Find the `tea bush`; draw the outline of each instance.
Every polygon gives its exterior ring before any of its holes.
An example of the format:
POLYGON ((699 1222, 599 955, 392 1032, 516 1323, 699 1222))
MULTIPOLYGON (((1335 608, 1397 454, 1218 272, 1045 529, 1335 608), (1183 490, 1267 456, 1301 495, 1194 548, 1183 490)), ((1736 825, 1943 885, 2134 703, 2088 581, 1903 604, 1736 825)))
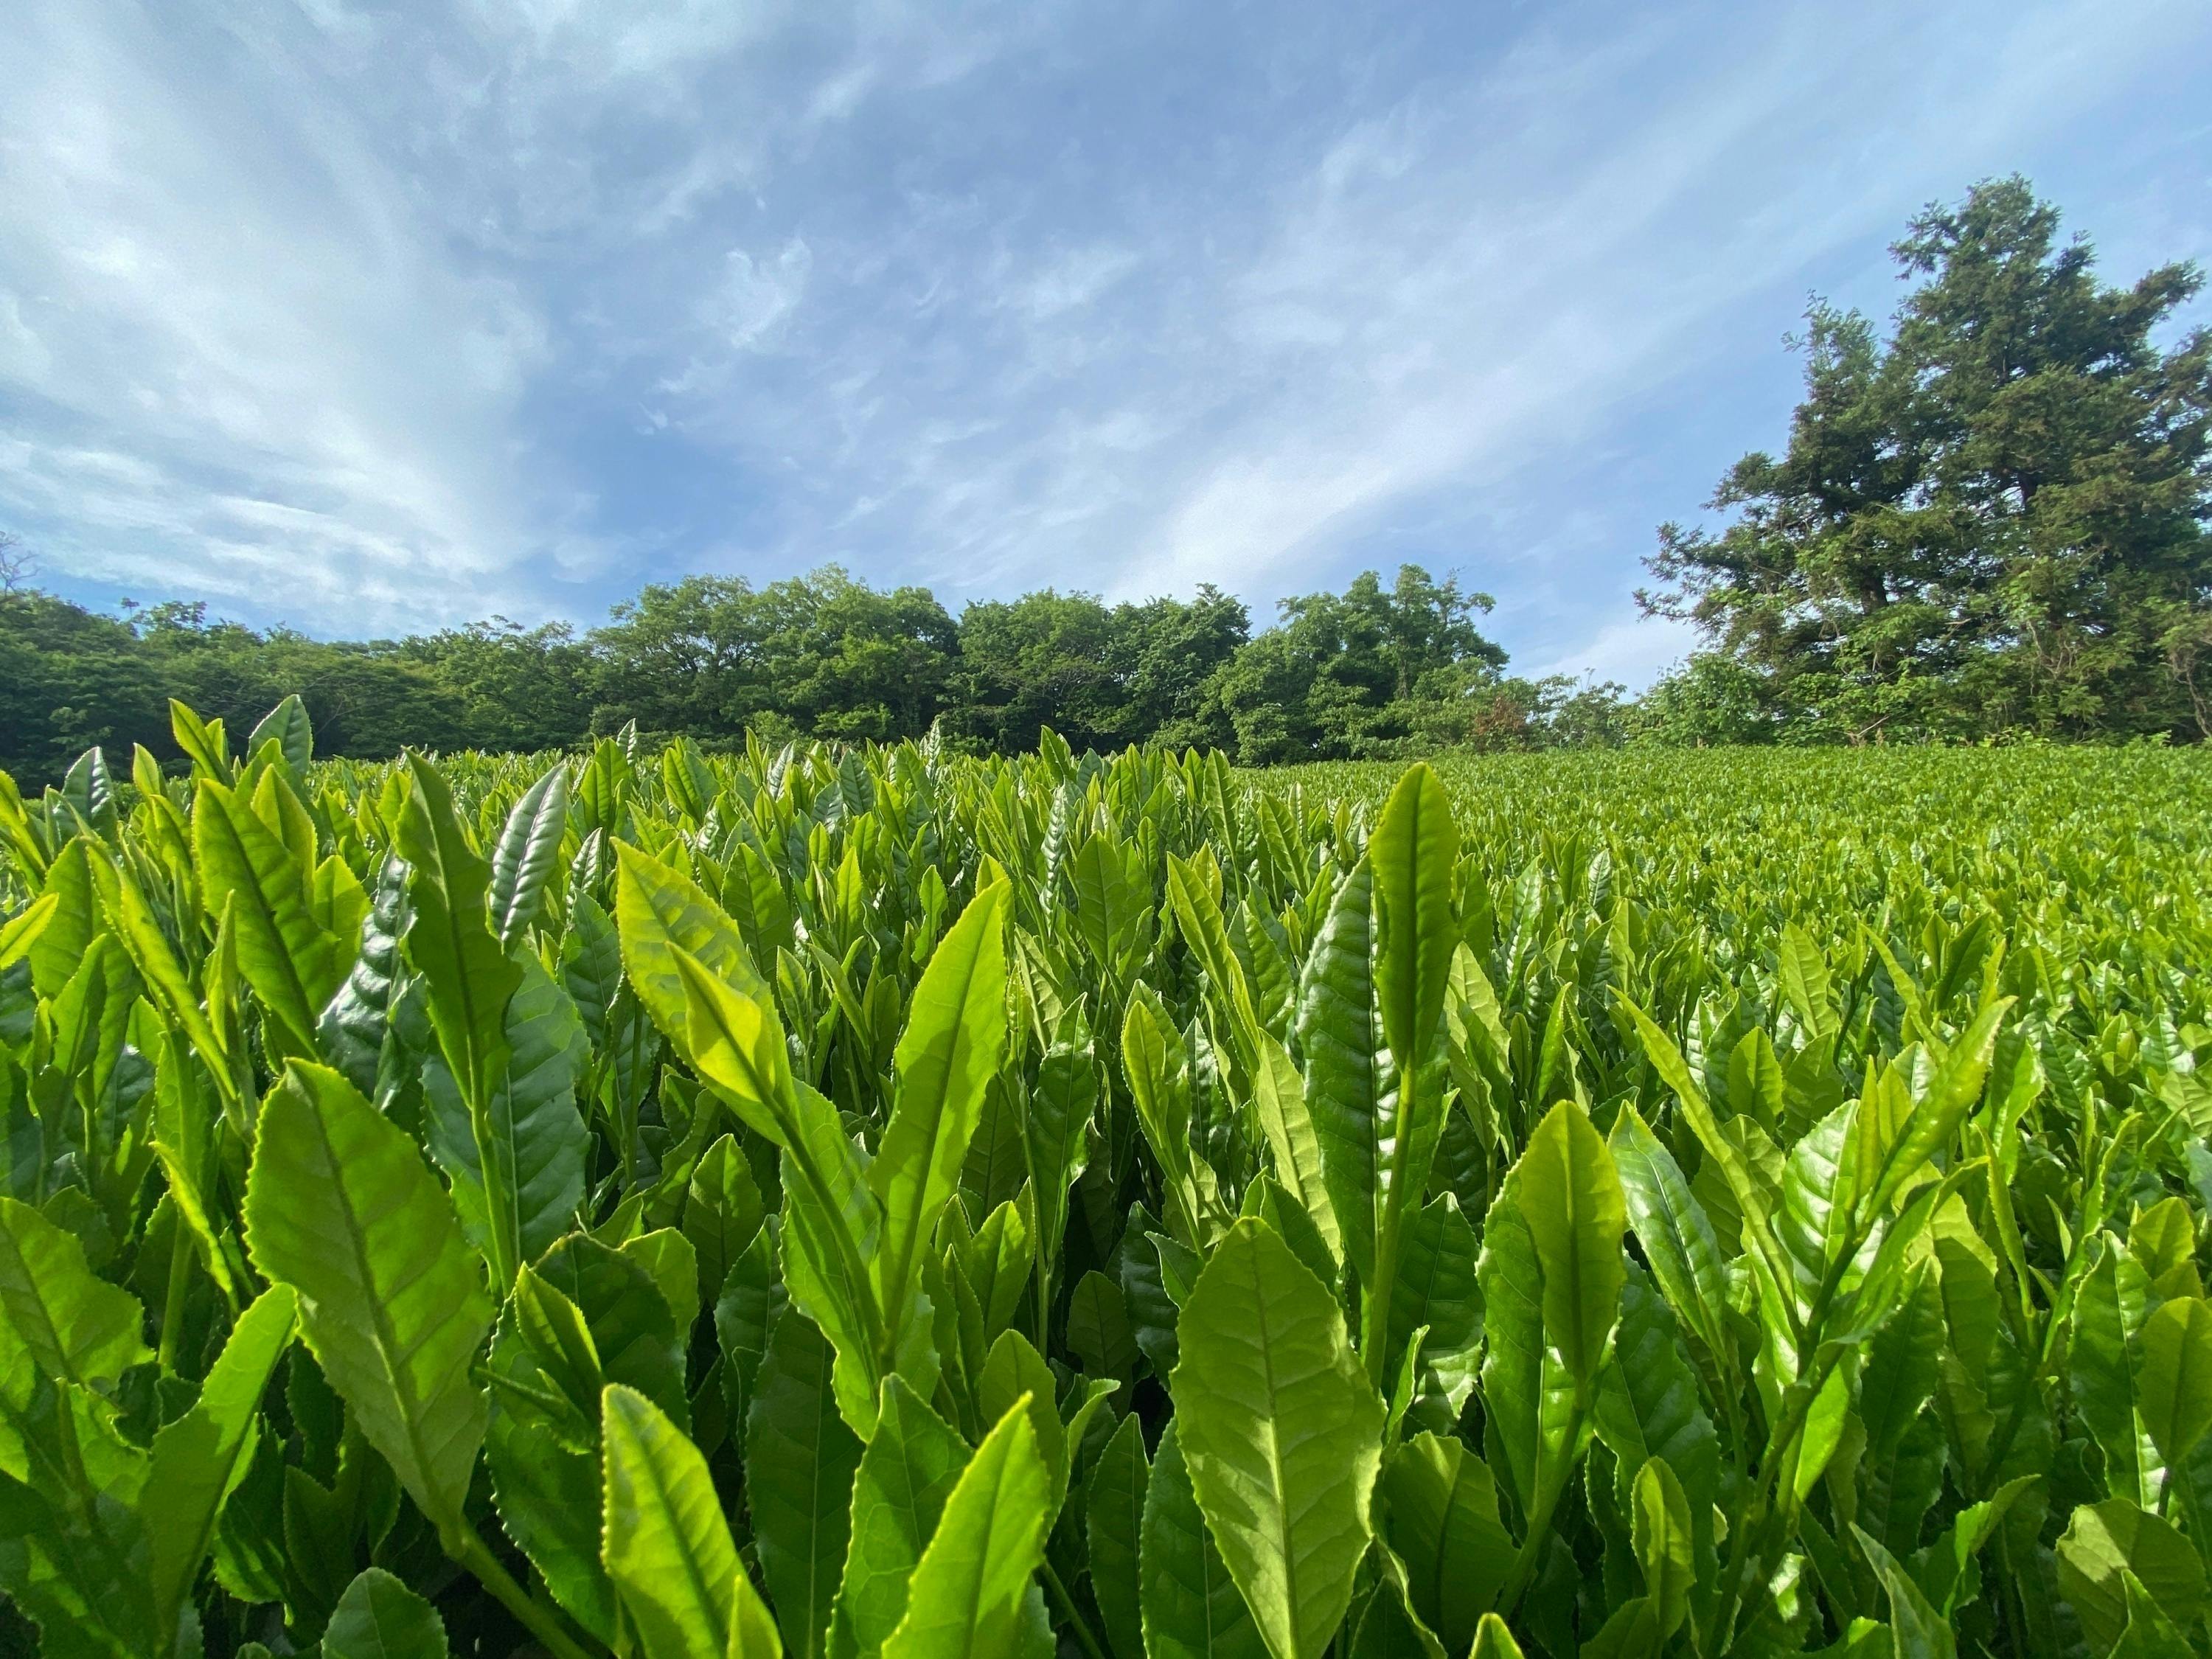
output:
POLYGON ((603 740, 588 756, 314 763, 305 712, 288 700, 243 741, 177 708, 189 778, 90 755, 36 800, 0 787, 0 1565, 16 1644, 58 1658, 316 1652, 332 1659, 488 1656, 1146 1656, 2203 1653, 2212 1477, 2212 1329, 2200 1255, 2212 1175, 2202 874, 2212 844, 2212 768, 2164 750, 1602 755, 1243 774, 1199 753, 957 760, 925 746, 716 756, 603 740))

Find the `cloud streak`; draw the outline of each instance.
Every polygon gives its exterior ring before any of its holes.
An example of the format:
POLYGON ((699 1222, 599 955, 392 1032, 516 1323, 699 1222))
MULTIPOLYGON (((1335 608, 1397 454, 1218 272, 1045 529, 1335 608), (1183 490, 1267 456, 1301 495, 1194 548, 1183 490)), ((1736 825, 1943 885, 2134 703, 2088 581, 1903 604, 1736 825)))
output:
MULTIPOLYGON (((1522 662, 1648 677, 1681 646, 1627 605, 1651 522, 1691 509, 1735 453, 1779 434, 1789 387, 1772 340, 1814 284, 1887 307, 1880 247, 1923 199, 2125 130, 2149 94, 2212 81, 2179 69, 2212 23, 2184 4, 1669 9, 1572 4, 1523 21, 1406 8, 1388 29, 1319 6, 1270 16, 1067 5, 963 9, 479 0, 459 13, 314 4, 168 15, 108 0, 31 0, 23 70, 0 119, 0 514, 84 593, 208 593, 240 614, 338 631, 433 625, 486 612, 589 617, 640 581, 707 568, 769 577, 835 557, 878 580, 931 581, 950 601, 1048 583, 1131 596, 1217 581, 1255 602, 1413 556, 1498 593, 1498 629, 1522 662)), ((2143 185, 2062 159, 2077 224, 2143 185)))

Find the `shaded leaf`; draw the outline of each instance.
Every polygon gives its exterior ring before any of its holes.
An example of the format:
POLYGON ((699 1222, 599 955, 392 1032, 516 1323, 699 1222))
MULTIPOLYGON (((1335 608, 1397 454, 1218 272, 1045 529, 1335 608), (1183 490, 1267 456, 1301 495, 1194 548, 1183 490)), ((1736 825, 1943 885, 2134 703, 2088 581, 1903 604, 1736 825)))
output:
POLYGON ((486 1407, 470 1367, 490 1327, 492 1309, 451 1205, 405 1133, 379 1114, 334 1070, 295 1062, 262 1109, 245 1206, 249 1250, 261 1273, 299 1292, 301 1328, 321 1368, 424 1514, 439 1525, 458 1524, 486 1422, 486 1407))

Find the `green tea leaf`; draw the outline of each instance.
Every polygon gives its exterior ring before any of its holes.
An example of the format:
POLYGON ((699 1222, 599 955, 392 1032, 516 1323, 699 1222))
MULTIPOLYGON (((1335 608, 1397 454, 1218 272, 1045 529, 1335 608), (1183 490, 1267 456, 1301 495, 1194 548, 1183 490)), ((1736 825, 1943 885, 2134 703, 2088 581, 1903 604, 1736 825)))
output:
POLYGON ((1370 1534, 1370 1501, 1379 1468, 1384 1407, 1350 1350, 1340 1312, 1326 1289, 1265 1224, 1249 1218, 1233 1226, 1203 1269, 1180 1322, 1181 1358, 1172 1381, 1182 1440, 1200 1508, 1275 1659, 1321 1654, 1343 1619, 1370 1534))
POLYGON ((141 1336, 144 1312, 135 1296, 93 1275, 80 1240, 27 1205, 0 1196, 0 1371, 27 1364, 40 1376, 105 1390, 112 1387, 125 1371, 152 1357, 141 1336))
POLYGON ((1469 1659, 1522 1659, 1522 1650, 1504 1623, 1494 1613, 1485 1613, 1480 1622, 1475 1639, 1469 1654, 1469 1659))
POLYGON ((1181 1449, 1176 1420, 1172 1418, 1164 1431, 1147 1483, 1141 1535, 1139 1598, 1145 1650, 1150 1659, 1260 1659, 1268 1650, 1202 1516, 1181 1449))
POLYGON ((1091 1468, 1085 1494, 1085 1538, 1092 1590, 1104 1625, 1106 1638, 1116 1659, 1145 1659, 1142 1620, 1141 1543, 1150 1475, 1140 1421, 1133 1414, 1124 1418, 1091 1468))
POLYGON ((1441 1024, 1447 978, 1460 934, 1450 890, 1461 840, 1447 793, 1432 768, 1418 763, 1403 774, 1387 802, 1366 853, 1373 875, 1375 944, 1374 988, 1384 1040, 1402 1067, 1416 1066, 1429 1053, 1441 1024))
POLYGON ((1064 1491, 1069 1464, 1067 1434, 1055 1404, 1055 1378, 1045 1358, 1019 1331, 1003 1331, 991 1345, 981 1376, 977 1379, 977 1401, 984 1421, 994 1422, 1019 1401, 1027 1401, 1034 1443, 1053 1479, 1054 1491, 1064 1491))
POLYGON ((1447 1431, 1456 1420, 1475 1382, 1475 1358, 1482 1334, 1483 1304, 1477 1274, 1480 1246, 1455 1197, 1448 1194, 1425 1205, 1408 1224, 1390 1295, 1386 1373, 1395 1376, 1416 1331, 1425 1331, 1419 1354, 1419 1394, 1415 1415, 1437 1419, 1431 1425, 1447 1431))
POLYGON ((358 1574, 340 1598, 322 1637, 322 1659, 446 1659, 449 1650, 442 1621, 433 1607, 391 1573, 373 1566, 358 1574))
POLYGON ((1957 1650, 1953 1633, 1911 1577, 1886 1549, 1861 1529, 1854 1534, 1887 1595, 1896 1653, 1908 1659, 1951 1659, 1957 1650))
POLYGON ((502 946, 511 948, 538 920, 566 830, 568 803, 568 769, 565 762, 551 768, 515 802, 492 853, 489 896, 492 923, 502 946))
POLYGON ((906 1304, 923 1243, 957 1186, 988 1084, 1006 1052, 1007 1033, 1003 884, 981 890, 936 948, 914 994, 895 1058, 894 1107, 868 1179, 884 1213, 881 1244, 874 1263, 881 1306, 896 1310, 906 1304))
POLYGON ((175 1620, 209 1549, 223 1504, 244 1472, 258 1435, 259 1405, 276 1364, 293 1340, 297 1300, 290 1287, 277 1284, 264 1292, 242 1315, 189 1410, 159 1430, 153 1444, 149 1474, 143 1509, 153 1555, 151 1579, 157 1615, 164 1628, 175 1620))
POLYGON ((1859 1523, 1893 1552, 1917 1536, 1926 1511, 1934 1504, 1942 1479, 1943 1459, 1941 1431, 1928 1419, 1927 1407, 1936 1392, 1944 1343, 1942 1313, 1936 1273, 1926 1272, 1907 1284, 1899 1306, 1872 1337, 1863 1369, 1859 1411, 1867 1439, 1857 1477, 1859 1523))
POLYGON ((1381 1173, 1376 1165, 1376 1125, 1389 1084, 1377 1056, 1385 1045, 1374 1015, 1372 896, 1374 877, 1364 860, 1346 874, 1338 887, 1302 972, 1296 1030, 1304 1066, 1304 1100, 1318 1146, 1323 1180, 1341 1237, 1345 1258, 1365 1285, 1374 1279, 1376 1210, 1381 1173))
POLYGON ((244 750, 248 757, 257 755, 264 743, 274 741, 284 763, 297 775, 304 776, 313 757, 313 734, 311 720, 302 700, 296 694, 285 696, 251 730, 244 750))
POLYGON ((1625 1198, 1607 1147, 1579 1106, 1563 1101, 1553 1108, 1534 1132, 1517 1167, 1522 1216, 1533 1239, 1542 1281, 1542 1316, 1546 1340, 1571 1377, 1584 1388, 1594 1381, 1608 1355, 1625 1273, 1620 1242, 1626 1225, 1625 1198))
POLYGON ((1139 1353, 1120 1288, 1096 1270, 1085 1273, 1070 1297, 1066 1328, 1067 1341, 1089 1376, 1132 1380, 1139 1353))
POLYGON ((2079 1417, 2104 1456, 2108 1488, 2146 1504, 2155 1503, 2162 1480, 2163 1463, 2148 1431, 2141 1387, 2145 1370, 2138 1352, 2140 1334, 2148 1312, 2149 1289, 2141 1265, 2107 1234, 2100 1242, 2100 1255, 2079 1286, 2073 1311, 2071 1350, 2073 1390, 2079 1417))
POLYGON ((998 1421, 962 1470, 908 1585, 906 1613, 882 1649, 886 1659, 998 1659, 1019 1650, 1022 1616, 1032 1576, 1043 1561, 1045 1537, 1050 1521, 1050 1477, 1034 1443, 1028 1401, 1017 1401, 998 1421))
POLYGON ((1525 1509, 1535 1502, 1537 1473, 1542 1453, 1542 1409, 1547 1357, 1543 1278, 1532 1232, 1523 1217, 1517 1169, 1509 1172, 1485 1219, 1477 1274, 1484 1304, 1485 1341, 1480 1376, 1491 1462, 1518 1506, 1525 1509))
POLYGON ((1206 1243, 1213 1228, 1216 1183, 1209 1166, 1193 1149, 1189 1060, 1170 1016, 1149 987, 1140 982, 1131 998, 1121 1035, 1123 1069, 1144 1136, 1163 1172, 1163 1198, 1168 1218, 1181 1241, 1193 1249, 1206 1243))
POLYGON ((678 1330, 688 1334, 698 1316, 701 1303, 696 1251, 688 1238, 675 1228, 659 1228, 629 1237, 620 1244, 620 1253, 646 1267, 657 1292, 670 1310, 678 1330))
POLYGON ((689 1181, 682 1226, 696 1255, 699 1286, 703 1298, 717 1302, 731 1267, 751 1244, 764 1220, 763 1202, 750 1164, 734 1137, 725 1134, 710 1146, 694 1169, 689 1181))
POLYGON ((1787 1003, 1808 1031, 1816 1036, 1838 1029, 1841 1022, 1835 1010, 1832 977, 1818 944, 1795 921, 1784 926, 1780 939, 1778 977, 1787 1003))
POLYGON ((492 1308, 453 1208, 406 1133, 382 1116, 336 1071, 295 1061, 262 1108, 246 1200, 247 1242, 254 1263, 264 1275, 298 1291, 301 1329, 319 1364, 424 1515, 441 1528, 459 1526, 487 1413, 470 1368, 491 1325, 492 1308))
POLYGON ((2162 1304, 2145 1320, 2138 1341, 2141 1361, 2138 1408, 2148 1435, 2169 1468, 2180 1465, 2212 1424, 2212 1307, 2198 1297, 2179 1297, 2162 1304))
POLYGON ((1697 1571, 1691 1510, 1682 1487, 1663 1457, 1654 1456, 1646 1461, 1635 1480, 1632 1517, 1633 1545, 1656 1622, 1662 1638, 1671 1636, 1686 1620, 1697 1571))
POLYGON ((1712 1511, 1719 1494, 1723 1446, 1701 1399, 1697 1376, 1678 1346, 1678 1328, 1673 1315, 1642 1271, 1632 1268, 1622 1290, 1621 1317, 1616 1340, 1616 1363, 1601 1377, 1595 1405, 1595 1431, 1613 1455, 1624 1498, 1634 1502, 1632 1489, 1649 1462, 1662 1461, 1686 1496, 1686 1510, 1698 1560, 1711 1571, 1712 1511))
POLYGON ((325 932, 310 911, 309 872, 251 808, 227 787, 204 779, 200 782, 191 824, 206 906, 212 914, 228 909, 235 926, 239 967, 277 1026, 290 1053, 313 1054, 316 1016, 343 981, 351 959, 351 948, 325 932))
POLYGON ((404 943, 408 958, 430 984, 430 1013, 441 1049, 465 1096, 473 1103, 488 1093, 503 1051, 506 1003, 520 982, 520 970, 501 947, 487 908, 492 868, 469 842, 455 814, 450 786, 438 769, 419 756, 408 757, 410 783, 397 830, 396 848, 409 867, 409 891, 412 909, 404 943))
POLYGON ((1036 1215, 1036 1230, 1039 1237, 1057 1242, 1064 1233, 1068 1214, 1068 1188, 1083 1172, 1088 1158, 1088 1133, 1103 1088, 1089 1025, 1079 1006, 1065 1014, 1039 1062, 1036 1081, 1022 1121, 1024 1154, 1036 1215))
MULTIPOLYGON (((399 1052, 407 1045, 398 1028, 402 1001, 410 981, 403 956, 402 940, 408 925, 407 869, 403 860, 388 856, 378 873, 369 908, 361 927, 360 949, 343 983, 319 1015, 318 1033, 322 1055, 371 1100, 386 1097, 405 1065, 399 1052)), ((161 1000, 189 1003, 191 992, 179 981, 161 1000)), ((204 1055, 218 1052, 211 1034, 204 1039, 194 1037, 204 1055)))
POLYGON ((168 700, 172 732, 179 748, 191 762, 197 773, 226 781, 231 777, 223 721, 220 719, 204 722, 195 711, 174 698, 168 700))
POLYGON ((31 951, 59 908, 60 896, 51 891, 37 896, 16 915, 0 925, 0 968, 10 967, 31 951))
POLYGON ((492 1402, 485 1449, 502 1524, 539 1571, 559 1603, 590 1632, 611 1644, 617 1632, 615 1592, 601 1563, 601 1393, 609 1382, 641 1393, 681 1428, 689 1423, 684 1336, 646 1265, 582 1235, 571 1235, 521 1274, 502 1314, 487 1365, 492 1402))
POLYGON ((906 1614, 912 1578, 970 1453, 957 1434, 915 1395, 901 1376, 888 1377, 876 1433, 861 1455, 853 1488, 851 1538, 836 1605, 831 1650, 842 1658, 874 1659, 906 1614))
POLYGON ((800 1659, 827 1653, 827 1632, 850 1538, 852 1492, 862 1454, 861 1443, 840 1415, 833 1380, 835 1353, 818 1329, 793 1307, 778 1318, 758 1379, 746 1437, 747 1485, 761 1565, 787 1649, 800 1659))
POLYGON ((452 1072, 434 1058, 425 1066, 429 1148, 450 1179, 454 1204, 472 1238, 488 1239, 496 1231, 511 1239, 517 1263, 533 1260, 574 1225, 583 1200, 590 1138, 575 1100, 574 1086, 585 1054, 585 1033, 571 1000, 535 958, 526 954, 519 959, 520 980, 505 1011, 503 1038, 507 1055, 479 1119, 472 1119, 452 1072), (483 1159, 493 1158, 497 1178, 485 1181, 483 1159))
POLYGON ((2132 1572, 2124 1571, 2121 1577, 2126 1599, 2127 1623, 2112 1650, 2114 1659, 2186 1659, 2195 1652, 2190 1643, 2132 1572))
MULTIPOLYGON (((504 952, 486 909, 491 867, 470 843, 456 816, 450 787, 441 774, 421 756, 408 755, 410 785, 397 828, 396 849, 407 864, 410 915, 403 943, 406 957, 428 984, 430 1023, 469 1119, 484 1191, 485 1237, 495 1281, 503 1290, 526 1256, 521 1237, 521 1175, 515 1143, 514 1103, 499 1099, 512 1058, 507 1032, 510 1001, 523 981, 523 969, 504 952)), ((548 1139, 574 1139, 557 1132, 548 1139)))
POLYGON ((1608 1140, 1629 1220, 1656 1281, 1679 1317, 1712 1354, 1727 1352, 1728 1283, 1720 1250, 1710 1221, 1671 1153, 1654 1136, 1632 1103, 1624 1103, 1617 1115, 1608 1140))
POLYGON ((608 1384, 602 1399, 604 1563, 638 1636, 646 1659, 725 1659, 729 1653, 762 1651, 741 1638, 766 1626, 757 1593, 745 1575, 704 1459, 689 1439, 645 1396, 618 1384, 608 1384))
MULTIPOLYGON (((25 952, 37 994, 51 999, 58 995, 89 948, 99 927, 100 901, 93 871, 93 845, 82 836, 67 841, 46 870, 40 899, 54 901, 46 921, 28 941, 25 952)), ((220 896, 210 899, 210 911, 220 913, 220 896)))
POLYGON ((674 954, 679 950, 698 959, 714 981, 726 985, 750 1003, 767 1003, 772 995, 754 964, 738 927, 707 894, 684 876, 627 842, 617 842, 616 913, 623 963, 638 994, 662 1031, 686 1054, 695 1055, 699 1046, 688 1036, 689 1000, 674 954))
POLYGON ((1407 1598, 1420 1618, 1454 1653, 1473 1641, 1480 1618, 1491 1607, 1511 1567, 1514 1547, 1499 1517, 1492 1474, 1487 1465, 1455 1439, 1425 1431, 1409 1440, 1390 1457, 1382 1474, 1389 1542, 1406 1567, 1407 1598))
POLYGON ((1892 1196, 1924 1169, 1931 1157, 1949 1145, 1960 1123, 1982 1094, 2003 1018, 2013 1003, 2008 997, 1984 1008, 1966 1031, 1960 1036, 1922 1100, 1917 1104, 1900 1139, 1891 1150, 1870 1201, 1875 1212, 1887 1207, 1892 1196))
POLYGON ((2120 1496, 2076 1509, 2056 1549, 2059 1589, 2071 1604, 2094 1651, 2106 1651, 2118 1641, 2129 1620, 2123 1574, 2133 1575, 2167 1619, 2183 1628, 2194 1627, 2207 1604, 2205 1570, 2195 1547, 2166 1521, 2120 1496))
POLYGON ((1272 1153, 1276 1177, 1304 1209, 1333 1257, 1343 1258, 1343 1236, 1334 1209, 1318 1139, 1305 1096, 1305 1083, 1286 1050, 1273 1036, 1262 1031, 1257 1037, 1257 1061, 1254 1074, 1254 1107, 1272 1153))

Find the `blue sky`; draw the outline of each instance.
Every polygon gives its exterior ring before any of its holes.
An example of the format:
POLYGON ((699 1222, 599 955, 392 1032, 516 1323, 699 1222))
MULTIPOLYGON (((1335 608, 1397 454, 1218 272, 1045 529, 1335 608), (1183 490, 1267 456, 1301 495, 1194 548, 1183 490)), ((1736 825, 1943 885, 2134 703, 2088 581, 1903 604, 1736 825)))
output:
POLYGON ((950 605, 1049 585, 1133 598, 1217 581, 1254 605, 1414 559, 1498 596, 1491 629, 1527 671, 1592 669, 1641 684, 1686 644, 1630 600, 1657 520, 1694 514, 1737 453, 1782 441, 1798 368, 1779 343, 1813 290, 1887 314, 1898 292, 1884 250, 1917 207, 1991 173, 2023 170, 2097 241, 2108 279, 2212 246, 2212 9, 2199 0, 1854 4, 744 3, 742 0, 472 0, 438 4, 13 0, 0 129, 0 526, 24 538, 47 585, 92 603, 194 596, 240 619, 355 636, 488 616, 592 621, 643 582, 704 570, 772 579, 835 559, 872 580, 925 582, 950 605))

